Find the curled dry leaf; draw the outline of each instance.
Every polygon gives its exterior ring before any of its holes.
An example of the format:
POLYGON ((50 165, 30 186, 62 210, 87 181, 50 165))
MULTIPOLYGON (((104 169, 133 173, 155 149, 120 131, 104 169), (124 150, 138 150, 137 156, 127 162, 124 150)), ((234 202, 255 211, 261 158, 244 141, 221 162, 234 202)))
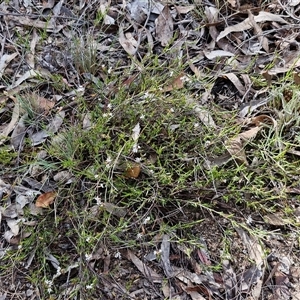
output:
POLYGON ((133 129, 132 132, 132 138, 134 142, 134 144, 132 150, 135 153, 139 152, 138 151, 138 141, 140 134, 140 125, 138 122, 133 129))
POLYGON ((113 215, 117 216, 118 217, 124 217, 127 213, 126 209, 123 208, 108 202, 102 202, 100 206, 105 209, 105 210, 113 215))
POLYGON ((293 72, 293 75, 294 83, 299 86, 300 84, 300 73, 296 72, 293 72))
POLYGON ((254 29, 254 33, 256 34, 261 45, 264 50, 268 53, 269 51, 269 42, 268 40, 263 34, 262 28, 258 25, 254 18, 254 16, 249 9, 248 12, 250 22, 254 29))
POLYGON ((193 10, 195 7, 194 5, 191 5, 187 6, 175 6, 175 8, 179 14, 185 14, 193 10))
POLYGON ((125 35, 122 27, 120 27, 119 30, 119 41, 124 50, 130 55, 135 55, 137 51, 138 47, 138 43, 134 38, 131 33, 126 33, 125 35))
POLYGON ((180 89, 184 87, 184 82, 186 78, 184 73, 183 72, 179 74, 180 75, 176 77, 173 81, 171 85, 166 86, 163 90, 165 92, 169 92, 175 89, 180 89))
POLYGON ((234 85, 241 95, 244 95, 246 92, 244 85, 243 85, 238 77, 233 73, 229 73, 221 75, 223 76, 230 80, 234 85))
POLYGON ((132 251, 128 249, 126 255, 127 259, 132 261, 132 262, 145 277, 150 279, 152 282, 157 283, 161 283, 162 279, 162 276, 157 273, 149 267, 142 262, 132 251))
POLYGON ((128 178, 137 178, 139 175, 141 171, 141 167, 140 165, 136 163, 137 164, 133 164, 128 167, 125 172, 125 177, 128 178))
POLYGON ((172 16, 169 8, 168 5, 166 5, 159 16, 155 21, 156 25, 156 33, 158 41, 160 41, 162 46, 166 46, 171 40, 173 36, 173 28, 174 26, 172 16))
POLYGON ((15 236, 19 234, 20 227, 19 224, 21 220, 19 219, 15 220, 17 219, 7 219, 6 222, 8 226, 10 229, 11 233, 15 236))
POLYGON ((38 113, 42 113, 43 112, 48 113, 50 109, 51 109, 54 107, 55 103, 54 101, 51 101, 43 97, 42 97, 35 93, 30 93, 32 94, 28 95, 28 100, 29 100, 33 110, 38 113))
POLYGON ((12 21, 13 21, 22 25, 28 26, 30 27, 39 28, 47 31, 48 32, 58 33, 64 26, 65 25, 59 25, 55 24, 55 19, 53 18, 46 22, 39 20, 34 20, 29 17, 25 16, 15 16, 9 15, 4 17, 7 22, 12 21))
POLYGON ((207 59, 211 60, 222 57, 233 57, 234 55, 234 54, 228 51, 220 50, 214 50, 209 52, 207 51, 203 51, 204 54, 207 59))
POLYGON ((14 128, 17 123, 19 119, 20 113, 20 104, 16 99, 15 104, 12 114, 12 117, 10 123, 4 128, 2 132, 0 132, 0 145, 3 144, 3 143, 5 139, 14 128))
POLYGON ((25 114, 20 119, 17 125, 14 129, 11 136, 11 144, 15 150, 19 148, 22 148, 22 144, 24 140, 27 129, 25 122, 27 120, 28 116, 29 115, 25 114))
POLYGON ((36 201, 35 206, 41 208, 48 208, 54 201, 57 194, 55 193, 57 192, 48 192, 39 196, 36 201))
MULTIPOLYGON (((221 40, 223 38, 232 32, 239 32, 247 30, 253 27, 253 26, 249 18, 247 18, 242 22, 228 27, 223 31, 220 33, 216 40, 217 41, 221 40)), ((258 15, 254 17, 254 21, 258 23, 261 22, 266 22, 266 21, 282 23, 285 24, 289 24, 284 19, 277 15, 264 11, 260 11, 258 15)))
POLYGON ((30 137, 32 141, 32 145, 37 145, 44 142, 48 136, 49 136, 54 133, 56 133, 62 124, 65 116, 65 112, 63 111, 61 111, 57 113, 47 126, 45 131, 43 128, 42 130, 35 133, 30 136, 30 137))
POLYGON ((235 0, 228 0, 229 3, 232 7, 236 7, 237 5, 237 1, 235 0))
POLYGON ((251 120, 251 124, 254 124, 255 126, 259 126, 263 123, 264 124, 268 124, 275 125, 275 120, 269 116, 267 115, 258 115, 260 116, 253 117, 251 120))
POLYGON ((246 154, 243 147, 244 147, 244 143, 249 141, 255 137, 262 127, 258 126, 257 127, 251 128, 251 129, 239 134, 238 136, 233 139, 230 140, 227 147, 227 150, 233 158, 237 160, 238 162, 243 163, 248 166, 249 164, 246 157, 246 154))
POLYGON ((290 0, 289 2, 288 0, 288 5, 293 7, 297 6, 300 2, 300 0, 290 0))
POLYGON ((0 60, 0 77, 1 79, 3 75, 6 67, 7 67, 11 60, 12 61, 18 54, 19 53, 14 53, 9 55, 7 54, 2 55, 1 59, 0 60))

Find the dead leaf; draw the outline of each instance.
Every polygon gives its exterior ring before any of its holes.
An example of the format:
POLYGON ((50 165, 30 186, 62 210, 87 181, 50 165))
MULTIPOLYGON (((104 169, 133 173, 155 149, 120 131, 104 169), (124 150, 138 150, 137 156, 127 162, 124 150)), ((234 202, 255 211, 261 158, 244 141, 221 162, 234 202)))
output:
POLYGON ((34 145, 34 146, 44 142, 46 139, 46 138, 52 134, 56 133, 62 124, 65 116, 65 112, 63 111, 61 111, 57 113, 47 126, 45 130, 42 130, 38 132, 31 135, 30 137, 32 141, 32 145, 34 145))
POLYGON ((175 6, 175 8, 179 14, 186 14, 194 9, 195 7, 194 5, 191 5, 187 6, 175 6))
POLYGON ((251 124, 254 124, 255 126, 259 126, 263 124, 270 124, 275 125, 275 120, 271 117, 267 115, 261 115, 251 118, 251 124))
POLYGON ((239 116, 243 118, 247 115, 251 114, 253 111, 259 107, 264 105, 268 103, 269 100, 264 98, 257 100, 251 100, 250 102, 243 106, 241 106, 241 109, 239 113, 239 116))
POLYGON ((136 163, 131 165, 126 169, 125 173, 125 177, 128 178, 138 178, 139 175, 141 171, 141 166, 138 164, 136 163))
POLYGON ((17 123, 19 119, 20 113, 20 103, 15 98, 15 105, 12 113, 12 117, 10 123, 4 128, 2 132, 0 132, 0 146, 5 140, 5 139, 14 128, 17 123))
POLYGON ((54 201, 56 196, 57 196, 56 192, 48 192, 43 194, 42 194, 38 197, 36 201, 35 206, 39 208, 48 208, 54 201))
POLYGON ((227 150, 231 155, 232 157, 238 161, 238 162, 243 163, 248 166, 249 164, 247 160, 245 151, 244 150, 244 143, 249 141, 255 137, 262 127, 258 126, 239 134, 238 136, 234 138, 229 141, 227 146, 227 150))
POLYGON ((239 138, 244 142, 248 142, 254 138, 261 129, 261 127, 257 126, 239 134, 239 138))
POLYGON ((120 26, 119 31, 119 41, 124 50, 130 55, 135 55, 137 51, 138 47, 138 42, 135 40, 130 32, 124 34, 123 28, 124 27, 120 26))
POLYGON ((127 259, 131 260, 132 262, 145 277, 150 279, 153 283, 161 283, 162 279, 162 276, 157 273, 149 267, 142 262, 132 251, 128 249, 127 252, 127 259))
POLYGON ((4 73, 5 69, 10 62, 11 61, 17 56, 18 56, 18 53, 14 53, 9 55, 7 54, 2 55, 1 59, 0 60, 0 77, 1 79, 4 73))
POLYGON ((156 32, 157 40, 160 41, 162 46, 167 46, 173 37, 173 28, 174 26, 172 16, 169 8, 168 5, 166 5, 159 16, 155 21, 156 27, 156 32))
POLYGON ((289 276, 280 271, 276 270, 274 274, 275 284, 275 288, 273 297, 271 297, 271 300, 276 300, 278 299, 283 300, 287 300, 291 299, 291 292, 289 287, 290 285, 289 276))
POLYGON ((85 114, 83 120, 82 125, 82 129, 85 130, 89 130, 91 129, 93 125, 92 121, 92 117, 91 112, 90 114, 89 112, 85 114))
POLYGON ((127 3, 127 7, 130 13, 130 17, 136 22, 139 24, 144 24, 145 20, 146 22, 147 17, 150 13, 151 5, 149 1, 145 0, 135 0, 127 3))
POLYGON ((19 233, 20 228, 19 224, 21 220, 19 219, 15 220, 17 219, 7 219, 6 222, 8 226, 10 229, 10 230, 14 236, 18 235, 19 233))
POLYGON ((138 141, 140 134, 140 126, 139 121, 135 126, 132 131, 132 138, 134 142, 134 144, 132 150, 133 153, 137 153, 138 151, 138 141))
POLYGON ((289 0, 288 3, 288 5, 293 7, 298 5, 300 2, 300 0, 289 0))
POLYGON ((265 70, 261 72, 261 74, 266 80, 269 87, 271 84, 273 75, 272 75, 267 71, 269 70, 265 70))
POLYGON ((230 57, 234 56, 234 54, 228 51, 220 50, 212 50, 214 51, 206 52, 208 51, 203 51, 204 54, 206 58, 210 59, 211 60, 221 57, 230 57))
POLYGON ((293 76, 294 82, 296 85, 300 85, 300 74, 299 76, 300 73, 296 72, 293 72, 293 76))
POLYGON ((68 171, 61 171, 59 172, 53 176, 53 180, 57 182, 59 181, 60 182, 64 182, 62 183, 68 184, 74 181, 73 174, 68 171))
POLYGON ((23 74, 16 82, 8 87, 7 86, 7 91, 11 90, 20 85, 20 84, 28 79, 33 78, 40 76, 42 75, 38 72, 33 70, 29 70, 23 74))
MULTIPOLYGON (((239 32, 247 30, 252 28, 253 26, 249 18, 247 18, 242 22, 228 27, 218 35, 216 41, 220 40, 232 32, 239 32)), ((260 11, 258 15, 254 17, 254 21, 258 23, 270 21, 271 22, 276 22, 285 24, 289 23, 286 21, 278 15, 273 14, 265 11, 260 11)))
POLYGON ((283 226, 292 222, 286 219, 282 219, 284 218, 278 213, 276 214, 268 214, 263 217, 265 223, 268 224, 275 226, 283 226))
POLYGON ((15 150, 23 148, 22 147, 24 140, 27 129, 27 125, 26 127, 25 122, 28 117, 27 113, 20 118, 20 119, 17 125, 14 129, 11 136, 11 144, 15 150))
POLYGON ((255 266, 258 270, 257 269, 256 283, 255 287, 252 289, 251 293, 254 298, 254 299, 258 299, 261 294, 263 279, 262 281, 264 270, 264 252, 261 245, 254 237, 250 236, 241 228, 236 228, 236 230, 240 236, 247 250, 249 258, 255 262, 255 266))
POLYGON ((25 16, 18 16, 8 15, 3 18, 8 22, 11 21, 13 21, 19 24, 36 28, 38 28, 46 30, 48 32, 58 33, 61 29, 63 29, 65 25, 57 25, 55 21, 56 19, 57 18, 52 17, 49 21, 45 22, 37 19, 35 20, 34 20, 29 17, 25 16))
POLYGON ((234 85, 241 95, 244 95, 246 92, 244 85, 243 85, 238 77, 233 73, 227 73, 220 76, 223 76, 230 80, 234 85))
POLYGON ((45 98, 40 96, 37 94, 33 92, 33 93, 27 95, 26 99, 30 102, 31 105, 33 110, 38 113, 40 113, 45 112, 46 114, 54 107, 55 103, 54 101, 51 101, 45 98))
POLYGON ((236 0, 228 0, 228 2, 231 6, 235 8, 237 3, 236 4, 236 0))
POLYGON ((250 22, 252 25, 254 29, 254 33, 256 34, 259 41, 263 49, 268 53, 269 53, 269 43, 267 37, 264 36, 263 33, 262 29, 257 23, 255 20, 253 15, 250 10, 248 10, 248 14, 250 22))
POLYGON ((233 269, 229 261, 230 260, 223 260, 223 274, 224 272, 223 279, 225 288, 226 298, 227 299, 234 299, 238 292, 238 288, 239 288, 236 274, 233 269))
POLYGON ((11 218, 12 219, 18 217, 18 212, 17 208, 15 204, 11 204, 5 207, 5 208, 1 206, 0 207, 0 211, 2 216, 7 218, 11 218))
POLYGON ((184 87, 184 83, 185 75, 182 71, 182 73, 174 79, 171 85, 169 85, 163 89, 164 92, 168 92, 173 90, 176 89, 180 89, 184 87))
POLYGON ((102 207, 107 211, 113 215, 114 215, 118 217, 124 217, 127 213, 127 211, 123 208, 108 202, 103 202, 99 205, 102 207))
POLYGON ((19 236, 15 236, 11 231, 12 230, 7 230, 9 231, 5 231, 5 233, 3 235, 4 239, 10 244, 13 245, 18 245, 20 241, 20 234, 19 236))
POLYGON ((227 149, 231 156, 240 163, 244 163, 247 167, 249 164, 247 160, 246 155, 246 154, 243 148, 243 144, 239 136, 230 141, 230 144, 228 148, 227 146, 227 149))
POLYGON ((173 268, 172 267, 170 261, 170 238, 169 236, 165 234, 163 237, 161 245, 161 262, 164 272, 167 277, 171 277, 174 276, 173 268))

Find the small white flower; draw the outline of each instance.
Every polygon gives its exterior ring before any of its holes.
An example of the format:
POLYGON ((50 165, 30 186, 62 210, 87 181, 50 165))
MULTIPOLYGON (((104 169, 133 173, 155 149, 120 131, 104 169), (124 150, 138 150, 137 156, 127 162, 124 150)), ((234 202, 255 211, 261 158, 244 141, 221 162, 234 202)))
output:
POLYGON ((45 283, 47 286, 52 286, 52 284, 53 284, 51 280, 47 280, 46 278, 45 283))
POLYGON ((85 258, 88 262, 89 261, 92 259, 93 255, 91 254, 85 254, 85 258))
POLYGON ((97 196, 96 198, 95 196, 95 198, 97 205, 101 205, 102 203, 101 198, 97 196))
POLYGON ((112 113, 103 113, 103 117, 112 117, 112 113))
POLYGON ((108 109, 110 110, 112 108, 112 104, 110 102, 107 106, 108 109))
POLYGON ((59 266, 56 271, 56 276, 60 276, 61 274, 61 269, 59 266))
POLYGON ((137 145, 139 144, 134 144, 132 150, 133 153, 137 153, 139 148, 141 147, 137 145))
POLYGON ((143 238, 143 234, 142 233, 138 233, 136 238, 139 240, 143 238))
POLYGON ((170 71, 170 77, 172 77, 174 73, 173 71, 170 71))
POLYGON ((106 163, 106 168, 109 168, 111 166, 112 160, 110 156, 107 156, 106 163))
POLYGON ((111 74, 112 70, 112 68, 111 66, 108 70, 108 74, 111 74))
POLYGON ((86 289, 90 289, 88 290, 93 289, 93 284, 89 284, 91 285, 86 285, 86 289))
POLYGON ((46 287, 47 285, 47 290, 49 294, 52 292, 52 288, 53 282, 51 280, 47 280, 46 278, 45 283, 46 287))
POLYGON ((91 237, 89 236, 86 238, 86 242, 90 242, 91 241, 91 237))
POLYGON ((120 259, 121 259, 121 253, 119 251, 115 253, 114 257, 120 259))
POLYGON ((145 225, 150 221, 150 217, 148 216, 149 217, 145 218, 142 224, 145 225))
POLYGON ((93 178, 98 179, 99 177, 99 175, 97 174, 93 176, 95 177, 93 178))
POLYGON ((141 120, 145 119, 145 115, 142 114, 140 117, 140 119, 143 119, 141 120))
POLYGON ((136 157, 138 158, 135 158, 135 162, 140 163, 141 162, 141 158, 140 157, 136 157))
POLYGON ((171 107, 170 112, 174 112, 175 111, 173 107, 172 109, 171 107))
POLYGON ((251 215, 249 215, 246 221, 247 224, 250 225, 253 223, 253 219, 252 219, 251 215))

